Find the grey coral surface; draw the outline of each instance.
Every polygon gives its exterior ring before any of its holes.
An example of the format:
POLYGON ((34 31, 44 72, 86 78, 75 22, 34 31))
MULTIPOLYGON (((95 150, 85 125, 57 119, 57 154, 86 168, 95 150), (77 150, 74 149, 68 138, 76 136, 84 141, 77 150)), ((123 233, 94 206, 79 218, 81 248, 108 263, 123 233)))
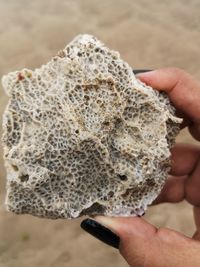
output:
POLYGON ((77 37, 53 58, 50 62, 33 71, 26 69, 10 73, 2 78, 2 84, 9 98, 9 102, 4 113, 3 122, 3 140, 5 164, 7 171, 7 189, 6 204, 8 209, 18 214, 26 213, 41 217, 55 218, 74 218, 84 215, 103 214, 117 216, 141 215, 157 196, 163 187, 170 168, 170 149, 179 130, 181 120, 174 115, 174 110, 167 96, 154 90, 139 81, 134 75, 131 67, 121 59, 119 53, 109 49, 101 42, 93 36, 85 34, 77 37))

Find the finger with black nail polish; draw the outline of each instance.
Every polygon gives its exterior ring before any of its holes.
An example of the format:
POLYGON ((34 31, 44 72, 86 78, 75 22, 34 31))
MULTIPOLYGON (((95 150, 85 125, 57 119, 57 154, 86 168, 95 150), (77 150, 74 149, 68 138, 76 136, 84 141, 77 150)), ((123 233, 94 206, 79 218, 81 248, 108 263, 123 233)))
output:
POLYGON ((94 220, 90 219, 87 219, 83 220, 80 227, 93 236, 106 244, 118 249, 119 247, 120 239, 117 235, 107 228, 94 220))

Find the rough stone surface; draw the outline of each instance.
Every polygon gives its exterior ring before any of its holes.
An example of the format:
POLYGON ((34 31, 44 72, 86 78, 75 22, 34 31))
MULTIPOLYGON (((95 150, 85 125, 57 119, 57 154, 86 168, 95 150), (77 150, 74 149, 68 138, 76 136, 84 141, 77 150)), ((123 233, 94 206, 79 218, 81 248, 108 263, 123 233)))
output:
POLYGON ((4 115, 3 124, 3 135, 4 155, 7 172, 7 191, 6 204, 8 209, 18 214, 27 213, 41 217, 56 218, 75 218, 84 214, 99 214, 127 216, 131 214, 140 216, 150 203, 156 198, 165 182, 170 166, 170 149, 179 130, 180 119, 174 116, 174 109, 171 105, 166 95, 159 93, 136 79, 130 66, 120 58, 119 53, 110 50, 94 37, 90 35, 79 35, 71 43, 48 63, 40 68, 33 71, 26 69, 10 73, 2 78, 2 82, 6 92, 10 99, 4 115))

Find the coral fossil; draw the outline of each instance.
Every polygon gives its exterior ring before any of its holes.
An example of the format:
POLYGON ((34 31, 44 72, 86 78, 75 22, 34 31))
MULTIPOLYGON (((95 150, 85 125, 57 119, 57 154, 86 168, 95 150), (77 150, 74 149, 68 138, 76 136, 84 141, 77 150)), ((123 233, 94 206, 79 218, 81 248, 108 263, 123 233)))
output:
POLYGON ((141 215, 150 203, 156 198, 164 184, 170 167, 170 149, 178 132, 181 120, 174 115, 174 109, 171 105, 166 95, 160 93, 140 82, 134 75, 130 66, 120 58, 119 53, 110 50, 94 37, 90 35, 79 35, 47 64, 33 71, 26 69, 10 73, 2 78, 2 82, 6 92, 10 99, 4 115, 3 124, 3 135, 4 155, 7 172, 7 190, 6 205, 9 210, 19 214, 26 213, 42 217, 53 218, 73 218, 87 214, 99 214, 128 216, 129 215, 141 215))

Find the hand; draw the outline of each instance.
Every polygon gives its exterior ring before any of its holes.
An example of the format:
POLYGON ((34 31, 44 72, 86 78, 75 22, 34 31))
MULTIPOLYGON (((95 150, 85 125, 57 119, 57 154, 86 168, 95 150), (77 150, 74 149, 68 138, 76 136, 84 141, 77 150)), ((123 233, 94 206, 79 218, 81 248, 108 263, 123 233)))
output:
MULTIPOLYGON (((125 218, 119 217, 117 218, 98 216, 96 220, 111 230, 119 236, 120 240, 120 251, 123 256, 131 267, 196 267, 200 266, 200 147, 192 145, 182 144, 176 144, 172 151, 172 166, 171 173, 172 177, 169 178, 160 195, 154 203, 169 202, 178 202, 185 199, 194 206, 194 217, 197 230, 192 239, 185 236, 180 233, 169 229, 163 228, 158 229, 141 218, 125 218)), ((147 84, 158 90, 166 92, 178 111, 184 119, 182 127, 188 127, 193 137, 200 141, 200 85, 192 76, 181 70, 173 68, 166 68, 140 74, 137 77, 147 84)))

